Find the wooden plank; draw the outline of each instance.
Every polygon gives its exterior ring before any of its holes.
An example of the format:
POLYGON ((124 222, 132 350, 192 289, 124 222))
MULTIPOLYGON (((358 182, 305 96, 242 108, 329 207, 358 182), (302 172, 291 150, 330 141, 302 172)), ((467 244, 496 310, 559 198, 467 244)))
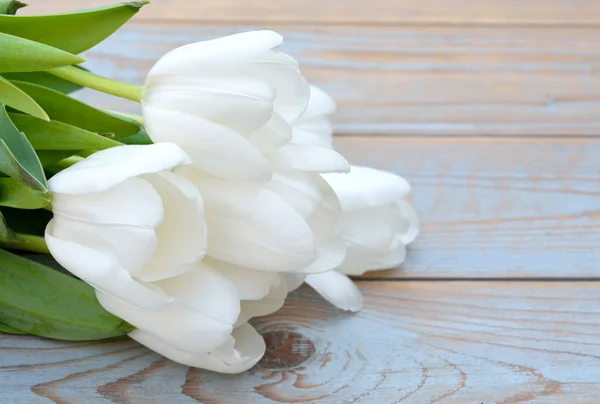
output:
POLYGON ((182 404, 203 403, 401 403, 545 403, 587 404, 596 402, 600 385, 600 312, 599 284, 474 282, 466 283, 427 282, 361 282, 360 286, 366 296, 366 308, 357 315, 345 314, 331 307, 306 289, 294 294, 282 311, 254 322, 265 338, 269 347, 266 357, 251 371, 235 376, 220 375, 177 365, 127 340, 101 343, 73 344, 40 340, 33 338, 4 336, 0 338, 0 398, 7 403, 116 403, 123 404, 156 403, 182 404))
MULTIPOLYGON (((450 2, 446 0, 422 0, 417 2, 409 0, 372 0, 367 2, 360 0, 305 0, 300 2, 293 0, 280 0, 275 2, 267 0, 252 0, 242 4, 237 0, 224 0, 205 2, 190 0, 162 0, 145 7, 138 17, 142 20, 181 20, 201 22, 220 22, 224 21, 239 23, 284 21, 288 23, 372 23, 401 24, 412 23, 525 24, 592 24, 597 25, 600 20, 600 3, 594 0, 530 0, 526 1, 506 0, 454 0, 450 2)), ((22 11, 26 13, 46 13, 73 10, 81 8, 114 3, 114 0, 54 0, 50 3, 46 0, 30 0, 31 8, 22 11)))
POLYGON ((571 277, 600 276, 600 168, 598 164, 600 153, 600 139, 531 138, 525 139, 467 138, 340 137, 335 147, 353 163, 389 170, 406 177, 414 185, 411 197, 423 223, 422 233, 414 244, 404 265, 397 270, 373 273, 377 277, 571 277))
MULTIPOLYGON (((382 134, 537 135, 600 135, 600 40, 600 29, 551 29, 458 27, 380 28, 354 27, 293 27, 271 26, 284 34, 286 41, 283 49, 298 59, 307 78, 330 92, 339 103, 339 109, 334 117, 337 133, 382 134)), ((200 27, 180 25, 155 25, 127 27, 88 54, 90 68, 98 73, 121 80, 142 84, 146 73, 160 56, 178 46, 195 41, 253 29, 258 27, 200 27)), ((104 107, 136 110, 134 104, 87 92, 81 98, 104 107)))

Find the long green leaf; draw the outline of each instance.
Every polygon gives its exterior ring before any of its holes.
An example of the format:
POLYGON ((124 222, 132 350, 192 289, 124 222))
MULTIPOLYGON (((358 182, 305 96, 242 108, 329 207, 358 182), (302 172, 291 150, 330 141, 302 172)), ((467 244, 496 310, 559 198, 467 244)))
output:
POLYGON ((19 335, 27 334, 27 333, 8 326, 4 324, 0 323, 0 332, 12 334, 21 334, 19 335))
POLYGON ((80 152, 82 150, 35 150, 38 156, 43 167, 47 168, 54 165, 58 162, 69 157, 74 155, 80 152))
POLYGON ((53 216, 51 211, 44 209, 28 210, 6 207, 2 207, 0 217, 4 217, 6 224, 8 225, 12 232, 37 236, 44 236, 46 226, 52 218, 53 216))
MULTIPOLYGON (((59 49, 37 42, 0 32, 0 73, 9 72, 27 72, 47 70, 55 68, 83 63, 85 59, 59 49)), ((0 16, 0 17, 17 18, 13 16, 0 16)))
POLYGON ((113 134, 115 139, 131 136, 135 134, 140 130, 140 126, 132 119, 126 117, 116 116, 94 108, 57 91, 37 85, 29 83, 14 81, 15 85, 30 96, 44 109, 51 119, 63 122, 93 132, 107 134, 113 134))
POLYGON ((121 145, 121 143, 86 130, 57 121, 48 122, 31 116, 15 113, 9 113, 10 117, 16 127, 26 135, 34 149, 39 150, 100 150, 121 145))
POLYGON ((3 14, 14 15, 18 9, 19 9, 28 5, 26 4, 16 0, 0 0, 0 14, 3 14))
POLYGON ((130 145, 146 145, 151 144, 153 143, 151 139, 149 137, 146 131, 142 129, 137 134, 119 140, 123 143, 130 145))
POLYGON ((26 82, 53 89, 62 93, 67 94, 79 90, 83 87, 45 72, 22 72, 18 73, 4 73, 3 77, 11 81, 17 81, 26 82))
POLYGON ((88 50, 108 37, 138 12, 149 1, 138 1, 127 3, 123 3, 70 13, 39 16, 10 16, 0 15, 0 32, 6 33, 49 45, 75 54, 88 50))
POLYGON ((50 119, 44 110, 25 92, 4 78, 0 76, 0 103, 4 104, 8 106, 36 117, 44 120, 48 120, 50 119))
POLYGON ((93 288, 81 281, 46 266, 0 249, 0 323, 27 333, 44 337, 66 340, 96 340, 118 336, 130 332, 133 328, 122 320, 105 311, 97 301, 93 288))
POLYGON ((0 180, 0 206, 10 207, 22 209, 39 209, 50 205, 50 198, 48 194, 41 194, 32 190, 22 183, 12 178, 6 177, 2 177, 0 180))
POLYGON ((43 169, 34 149, 25 135, 16 128, 3 105, 0 105, 0 171, 12 178, 24 184, 33 190, 45 193, 47 192, 47 184, 45 175, 43 169))

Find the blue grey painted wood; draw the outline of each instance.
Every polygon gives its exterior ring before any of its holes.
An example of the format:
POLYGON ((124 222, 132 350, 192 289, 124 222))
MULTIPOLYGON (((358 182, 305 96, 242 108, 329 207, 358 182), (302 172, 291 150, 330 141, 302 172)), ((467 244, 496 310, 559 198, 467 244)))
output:
MULTIPOLYGON (((594 135, 600 134, 600 73, 600 28, 567 29, 563 28, 417 27, 388 28, 376 27, 288 27, 274 24, 269 27, 282 33, 286 41, 283 49, 298 59, 306 76, 332 94, 340 106, 334 117, 337 133, 351 134, 422 135, 594 135)), ((143 83, 146 72, 161 55, 178 46, 191 42, 263 27, 263 25, 227 26, 188 26, 181 24, 154 24, 129 26, 87 54, 90 68, 98 73, 133 83, 143 83)), ((81 98, 106 108, 136 111, 136 104, 89 92, 81 98)))
MULTIPOLYGON (((338 24, 386 24, 400 26, 415 24, 517 24, 542 25, 567 24, 572 25, 595 25, 600 19, 600 4, 595 0, 529 0, 525 2, 502 0, 454 0, 450 2, 446 0, 423 0, 419 1, 405 0, 372 0, 368 2, 357 0, 306 0, 302 1, 290 0, 281 0, 274 2, 267 0, 251 0, 241 3, 237 0, 223 0, 211 2, 199 2, 192 0, 154 0, 151 7, 146 7, 137 17, 142 21, 171 20, 175 22, 191 21, 203 24, 211 24, 227 22, 238 24, 252 22, 259 23, 274 22, 285 23, 289 25, 312 23, 323 25, 338 24)), ((46 0, 29 0, 33 6, 24 12, 51 12, 71 10, 94 5, 111 4, 114 0, 54 0, 50 3, 46 0)))
POLYGON ((357 315, 345 314, 331 307, 306 288, 294 294, 280 312, 258 321, 256 325, 266 338, 270 350, 258 366, 244 374, 229 376, 184 367, 163 359, 128 340, 100 343, 77 344, 46 341, 33 338, 0 336, 0 403, 117 403, 121 404, 158 403, 180 404, 205 403, 411 403, 416 404, 439 403, 516 403, 527 402, 589 404, 595 402, 600 385, 600 309, 599 284, 487 282, 454 283, 438 282, 361 282, 360 286, 366 297, 366 308, 357 315))
POLYGON ((398 270, 379 272, 372 275, 380 277, 581 277, 600 277, 600 139, 563 139, 549 138, 507 139, 485 138, 442 138, 436 139, 380 137, 340 137, 335 146, 350 162, 393 171, 407 178, 413 186, 411 198, 423 224, 421 234, 412 246, 406 262, 398 270))

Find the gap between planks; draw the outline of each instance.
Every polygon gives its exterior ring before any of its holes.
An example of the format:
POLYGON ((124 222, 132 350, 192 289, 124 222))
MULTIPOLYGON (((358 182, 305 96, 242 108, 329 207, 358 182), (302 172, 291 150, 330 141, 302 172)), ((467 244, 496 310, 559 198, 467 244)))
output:
MULTIPOLYGON (((330 93, 339 105, 333 117, 337 134, 356 134, 452 136, 597 136, 600 132, 600 43, 594 39, 600 36, 600 29, 555 29, 447 28, 436 26, 425 28, 358 28, 312 26, 280 28, 285 40, 282 49, 297 59, 307 79, 330 93)), ((177 26, 164 25, 135 25, 125 28, 86 54, 89 61, 86 66, 96 73, 131 83, 142 84, 149 69, 165 52, 187 43, 270 26, 177 26)), ((135 103, 84 90, 77 97, 98 107, 133 112, 140 110, 135 103)))
MULTIPOLYGON (((346 23, 392 24, 396 26, 419 23, 509 25, 540 25, 597 26, 600 8, 596 0, 565 0, 517 2, 501 0, 482 0, 475 2, 468 0, 422 0, 418 2, 407 0, 374 0, 367 2, 356 0, 329 0, 325 2, 316 0, 307 0, 300 2, 293 0, 282 0, 275 2, 264 0, 252 0, 245 3, 246 7, 240 7, 239 0, 222 0, 215 2, 196 2, 189 0, 164 0, 143 8, 136 18, 140 20, 147 19, 157 21, 174 20, 178 22, 183 20, 201 23, 210 22, 225 22, 237 24, 251 22, 265 23, 270 22, 293 24, 308 23, 326 25, 346 23)), ((113 0, 55 0, 51 2, 44 0, 30 0, 31 6, 21 11, 26 14, 50 12, 63 12, 88 7, 110 4, 113 0)))

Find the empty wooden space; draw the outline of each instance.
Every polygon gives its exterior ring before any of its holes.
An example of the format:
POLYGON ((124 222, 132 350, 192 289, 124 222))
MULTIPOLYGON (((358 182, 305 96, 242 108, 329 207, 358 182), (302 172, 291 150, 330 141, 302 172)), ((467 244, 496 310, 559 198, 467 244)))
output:
POLYGON ((166 360, 126 339, 102 343, 65 343, 18 337, 5 337, 0 340, 2 355, 1 377, 3 402, 56 403, 259 403, 315 402, 346 403, 512 403, 529 402, 552 403, 592 403, 600 376, 600 309, 597 283, 582 284, 578 283, 546 284, 502 282, 363 282, 358 283, 366 297, 366 309, 355 315, 345 314, 331 307, 306 288, 295 293, 281 311, 254 323, 267 339, 268 351, 262 362, 249 372, 231 376, 191 369, 166 360))
MULTIPOLYGON (((475 24, 582 25, 597 24, 600 18, 600 3, 594 0, 452 0, 422 0, 417 2, 409 0, 373 0, 369 1, 355 0, 282 0, 278 1, 262 0, 254 0, 250 2, 241 2, 237 0, 224 0, 203 2, 195 0, 155 0, 153 7, 148 7, 140 13, 140 20, 151 22, 166 20, 177 21, 192 21, 200 23, 212 23, 233 22, 237 23, 258 22, 284 22, 288 24, 298 24, 318 22, 325 25, 350 23, 403 25, 413 23, 438 23, 471 25, 475 24)), ((89 6, 107 5, 111 0, 29 0, 36 7, 28 11, 52 12, 66 11, 89 6)))
MULTIPOLYGON (((462 27, 434 26, 392 28, 355 26, 345 27, 315 25, 296 27, 278 24, 213 26, 157 23, 129 26, 88 53, 92 70, 126 81, 142 84, 146 73, 160 56, 175 47, 201 39, 207 39, 242 31, 267 27, 281 32, 285 38, 283 49, 298 59, 307 78, 331 93, 340 105, 334 118, 338 134, 439 135, 593 135, 600 132, 600 40, 600 29, 578 28, 462 27)), ((104 107, 135 110, 135 104, 88 92, 83 98, 104 107)))
MULTIPOLYGON (((154 62, 164 53, 186 43, 253 29, 273 29, 285 35, 284 50, 298 59, 307 78, 332 94, 340 106, 334 117, 337 147, 351 162, 393 171, 407 178, 413 186, 410 198, 422 221, 422 231, 401 268, 370 273, 356 281, 365 296, 365 309, 354 315, 337 311, 306 287, 293 294, 280 312, 253 322, 267 341, 268 353, 254 369, 240 375, 226 376, 177 365, 126 339, 94 343, 69 343, 22 337, 0 335, 0 403, 136 404, 247 403, 457 403, 540 403, 595 404, 600 398, 600 136, 600 2, 592 0, 372 0, 240 1, 154 0, 124 29, 86 54, 92 71, 139 85, 154 62)), ((24 14, 64 11, 111 3, 107 0, 30 0, 24 14)), ((137 105, 87 90, 76 96, 103 108, 138 112, 137 105)))

